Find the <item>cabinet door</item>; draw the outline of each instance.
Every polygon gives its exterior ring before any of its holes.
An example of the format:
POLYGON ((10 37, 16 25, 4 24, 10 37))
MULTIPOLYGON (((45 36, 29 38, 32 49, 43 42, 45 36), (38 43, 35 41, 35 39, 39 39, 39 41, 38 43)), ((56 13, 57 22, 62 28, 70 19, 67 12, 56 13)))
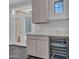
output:
POLYGON ((39 20, 39 4, 38 0, 32 0, 32 21, 33 23, 37 23, 39 20))
POLYGON ((37 43, 37 57, 49 59, 49 41, 48 37, 44 37, 38 36, 37 43))
POLYGON ((27 55, 36 56, 36 36, 27 36, 27 55))
POLYGON ((39 21, 41 23, 48 22, 48 0, 39 0, 39 18, 40 16, 39 21))
POLYGON ((48 22, 48 0, 32 0, 32 19, 33 23, 41 23, 48 22))

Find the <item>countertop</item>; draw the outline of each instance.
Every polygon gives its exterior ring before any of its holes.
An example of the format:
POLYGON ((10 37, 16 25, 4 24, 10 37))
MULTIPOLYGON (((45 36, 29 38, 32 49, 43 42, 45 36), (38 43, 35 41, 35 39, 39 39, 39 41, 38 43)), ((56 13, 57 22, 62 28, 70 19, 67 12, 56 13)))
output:
POLYGON ((44 33, 40 32, 42 33, 38 32, 30 32, 32 33, 27 33, 27 35, 35 35, 46 36, 56 36, 63 37, 61 36, 65 37, 69 37, 69 34, 67 33, 44 33))

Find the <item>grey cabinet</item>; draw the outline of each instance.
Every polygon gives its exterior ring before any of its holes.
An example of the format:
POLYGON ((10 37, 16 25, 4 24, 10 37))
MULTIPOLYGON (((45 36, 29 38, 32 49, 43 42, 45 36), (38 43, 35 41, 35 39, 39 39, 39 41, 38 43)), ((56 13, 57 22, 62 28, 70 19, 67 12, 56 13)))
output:
POLYGON ((27 55, 29 55, 42 58, 49 59, 49 38, 44 36, 34 36, 30 35, 32 36, 27 36, 27 55))
POLYGON ((46 58, 44 59, 49 59, 49 38, 44 36, 38 36, 37 43, 37 57, 46 58))
POLYGON ((48 0, 32 0, 32 19, 33 23, 44 23, 48 22, 48 0))
POLYGON ((36 55, 36 36, 27 36, 27 55, 37 56, 36 55))
POLYGON ((32 21, 33 23, 37 23, 39 20, 39 4, 38 0, 32 0, 32 21))

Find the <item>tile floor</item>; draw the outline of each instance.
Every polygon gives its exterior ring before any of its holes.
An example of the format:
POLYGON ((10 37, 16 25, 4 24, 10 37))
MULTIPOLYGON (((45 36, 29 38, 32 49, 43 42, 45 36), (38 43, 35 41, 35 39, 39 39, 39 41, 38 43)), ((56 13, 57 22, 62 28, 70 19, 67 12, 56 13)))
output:
POLYGON ((9 59, 42 59, 43 58, 38 58, 36 57, 30 56, 27 58, 26 49, 26 47, 19 46, 13 45, 9 45, 9 59))
POLYGON ((14 45, 9 45, 9 59, 26 59, 26 48, 24 47, 22 47, 14 45))

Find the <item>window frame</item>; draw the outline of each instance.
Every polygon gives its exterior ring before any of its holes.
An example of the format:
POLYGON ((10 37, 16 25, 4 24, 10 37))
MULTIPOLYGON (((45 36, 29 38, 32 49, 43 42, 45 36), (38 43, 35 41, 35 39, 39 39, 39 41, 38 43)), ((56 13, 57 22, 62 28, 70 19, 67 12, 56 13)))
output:
POLYGON ((55 1, 54 4, 54 13, 56 14, 60 14, 64 12, 64 5, 63 0, 58 0, 60 1, 55 1), (62 2, 62 6, 55 7, 56 3, 59 3, 57 2, 62 2), (62 8, 62 12, 59 12, 59 8, 62 8), (58 10, 58 12, 56 12, 56 7, 58 10))

